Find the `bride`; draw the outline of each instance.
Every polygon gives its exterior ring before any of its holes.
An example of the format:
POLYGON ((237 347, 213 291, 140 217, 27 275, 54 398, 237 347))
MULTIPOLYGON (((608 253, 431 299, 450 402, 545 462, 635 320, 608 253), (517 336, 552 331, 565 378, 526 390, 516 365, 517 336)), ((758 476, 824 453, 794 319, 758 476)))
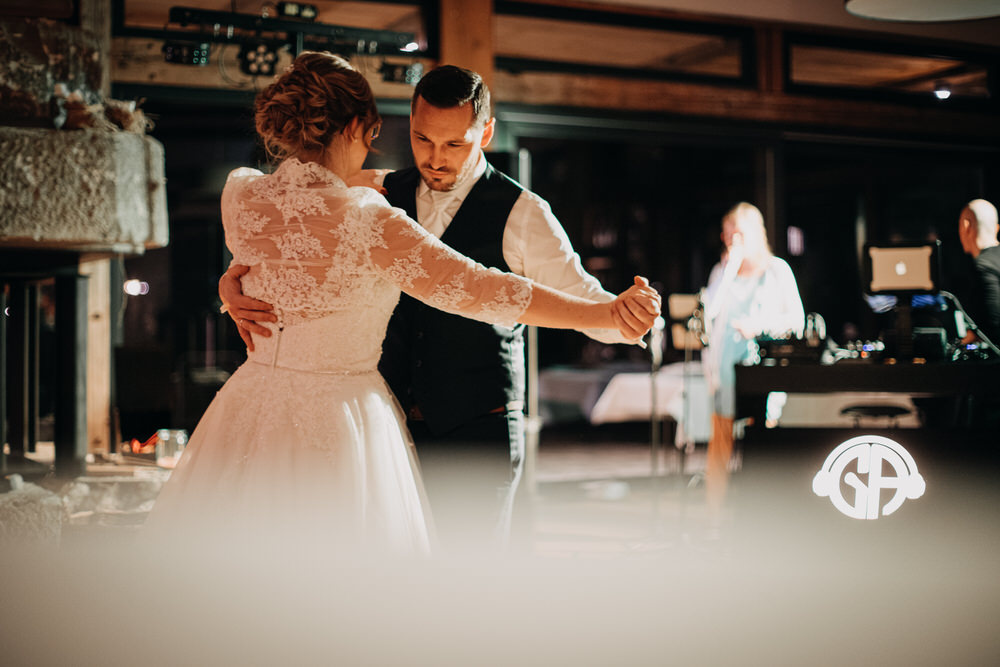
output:
POLYGON ((376 368, 386 327, 401 290, 437 308, 488 323, 582 329, 617 328, 630 340, 644 336, 659 312, 660 296, 642 279, 611 303, 596 303, 564 294, 515 275, 486 268, 449 249, 371 188, 349 187, 344 183, 361 169, 381 123, 368 82, 343 59, 328 53, 306 52, 256 99, 256 128, 271 153, 283 159, 272 175, 244 167, 230 173, 222 195, 222 216, 226 240, 235 262, 252 267, 242 281, 247 294, 275 305, 271 337, 257 339, 244 364, 229 378, 207 410, 147 520, 147 533, 175 541, 210 540, 227 547, 287 544, 318 546, 328 550, 374 549, 408 552, 428 552, 431 530, 414 451, 396 402, 376 368))

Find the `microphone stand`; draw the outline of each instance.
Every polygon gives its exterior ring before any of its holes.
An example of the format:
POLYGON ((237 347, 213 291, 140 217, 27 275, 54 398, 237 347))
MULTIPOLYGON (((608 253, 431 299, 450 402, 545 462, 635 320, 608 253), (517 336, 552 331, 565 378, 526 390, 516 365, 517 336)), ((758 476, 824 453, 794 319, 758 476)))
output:
POLYGON ((949 292, 942 290, 939 293, 947 299, 951 301, 956 309, 963 317, 966 328, 974 333, 985 345, 992 352, 1000 357, 1000 349, 978 326, 967 313, 956 296, 949 292))
POLYGON ((691 387, 693 356, 696 339, 703 347, 705 344, 704 307, 701 301, 686 322, 686 328, 687 336, 683 343, 684 351, 684 363, 682 377, 682 438, 675 443, 680 453, 680 474, 684 474, 687 455, 693 453, 694 447, 694 442, 690 435, 691 427, 691 387))
POLYGON ((650 339, 649 346, 651 354, 650 388, 651 410, 651 446, 650 450, 651 462, 651 477, 658 477, 659 452, 661 437, 661 421, 659 417, 657 386, 658 372, 662 366, 663 354, 663 332, 665 325, 663 317, 658 317, 650 331, 650 339))

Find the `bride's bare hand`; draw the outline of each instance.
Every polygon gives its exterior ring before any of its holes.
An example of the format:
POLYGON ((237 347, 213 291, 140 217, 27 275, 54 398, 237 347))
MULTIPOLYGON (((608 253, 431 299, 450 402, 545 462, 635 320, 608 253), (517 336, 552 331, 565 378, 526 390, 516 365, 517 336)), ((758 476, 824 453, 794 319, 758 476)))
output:
POLYGON ((276 322, 278 317, 273 313, 271 304, 243 295, 241 278, 249 271, 249 266, 234 264, 224 273, 219 282, 219 294, 223 304, 223 312, 227 312, 237 325, 238 332, 250 352, 254 350, 252 333, 266 337, 271 336, 271 331, 257 322, 276 322))
POLYGON ((612 304, 612 316, 617 328, 627 340, 638 341, 650 330, 661 311, 661 298, 658 292, 649 285, 648 280, 640 276, 635 276, 634 285, 620 295, 612 304))

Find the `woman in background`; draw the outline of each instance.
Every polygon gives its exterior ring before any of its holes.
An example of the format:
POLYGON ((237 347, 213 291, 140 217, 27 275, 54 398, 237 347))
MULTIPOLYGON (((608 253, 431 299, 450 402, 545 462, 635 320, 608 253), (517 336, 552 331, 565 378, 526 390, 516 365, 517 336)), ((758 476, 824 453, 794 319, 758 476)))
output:
POLYGON ((712 427, 706 463, 706 483, 710 506, 717 512, 724 498, 733 443, 735 367, 757 353, 755 338, 762 335, 778 338, 794 335, 801 336, 804 325, 804 312, 794 275, 785 261, 773 255, 767 240, 763 216, 753 204, 740 202, 723 216, 721 237, 724 245, 722 260, 711 271, 708 284, 703 293, 708 343, 703 359, 707 384, 713 398, 712 427))

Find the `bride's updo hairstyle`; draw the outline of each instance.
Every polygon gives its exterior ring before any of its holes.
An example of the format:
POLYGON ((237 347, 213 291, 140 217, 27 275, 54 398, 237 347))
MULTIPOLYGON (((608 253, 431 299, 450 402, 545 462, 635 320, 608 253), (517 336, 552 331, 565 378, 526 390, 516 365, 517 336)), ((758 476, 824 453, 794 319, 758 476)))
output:
POLYGON ((380 121, 372 91, 366 79, 342 57, 326 52, 305 51, 299 55, 285 73, 258 94, 255 104, 255 124, 267 150, 272 156, 280 158, 292 156, 306 158, 321 156, 335 135, 342 132, 354 118, 360 118, 365 129, 364 138, 366 146, 371 147, 371 131, 380 121))

